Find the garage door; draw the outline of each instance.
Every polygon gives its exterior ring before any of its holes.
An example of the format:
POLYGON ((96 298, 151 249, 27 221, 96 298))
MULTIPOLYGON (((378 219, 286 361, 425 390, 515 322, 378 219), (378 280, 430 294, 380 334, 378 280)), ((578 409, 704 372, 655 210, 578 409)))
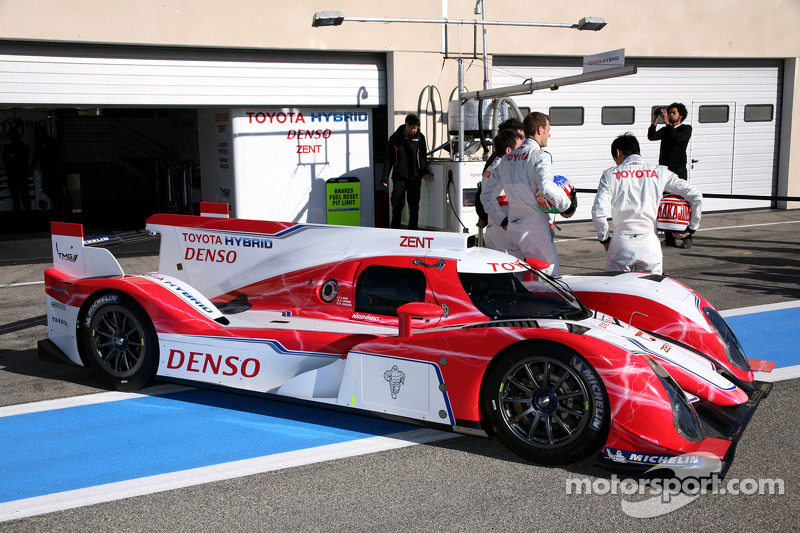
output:
POLYGON ((0 104, 26 106, 98 107, 119 105, 124 106, 308 106, 323 105, 346 106, 377 106, 386 104, 385 66, 383 56, 376 54, 277 53, 247 50, 234 50, 131 47, 112 47, 5 43, 0 46, 0 104))
MULTIPOLYGON (((614 165, 609 152, 610 143, 617 135, 630 131, 638 137, 644 158, 657 162, 659 143, 646 140, 652 106, 683 102, 689 111, 687 123, 692 125, 694 133, 687 154, 694 162, 689 171, 690 179, 706 193, 769 195, 774 193, 777 174, 782 76, 782 63, 778 61, 644 60, 629 57, 626 62, 639 66, 635 75, 564 87, 556 91, 540 91, 527 96, 515 97, 516 104, 550 114, 553 124, 552 136, 548 144, 557 172, 567 176, 580 188, 595 188, 604 169, 614 165)), ((528 79, 539 81, 579 74, 582 69, 580 58, 562 59, 495 57, 494 63, 493 87, 516 85, 528 79)), ((770 201, 708 199, 703 207, 706 211, 770 206, 770 201)), ((579 209, 577 217, 588 218, 591 202, 588 198, 579 209)))

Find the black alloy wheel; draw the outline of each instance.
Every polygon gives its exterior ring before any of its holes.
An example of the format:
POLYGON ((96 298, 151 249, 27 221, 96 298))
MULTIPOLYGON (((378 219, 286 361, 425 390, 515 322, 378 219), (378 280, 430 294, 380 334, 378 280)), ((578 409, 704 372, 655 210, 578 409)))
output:
POLYGON ((485 377, 482 398, 483 410, 497 437, 511 450, 522 457, 536 463, 551 465, 567 464, 581 460, 600 448, 608 432, 608 399, 600 377, 583 357, 557 343, 541 342, 521 345, 501 355, 485 377))
POLYGON ((148 316, 138 303, 128 296, 120 293, 104 293, 92 297, 87 303, 82 334, 84 352, 96 373, 116 390, 131 391, 144 387, 152 380, 156 373, 158 361, 158 345, 156 332, 148 316))

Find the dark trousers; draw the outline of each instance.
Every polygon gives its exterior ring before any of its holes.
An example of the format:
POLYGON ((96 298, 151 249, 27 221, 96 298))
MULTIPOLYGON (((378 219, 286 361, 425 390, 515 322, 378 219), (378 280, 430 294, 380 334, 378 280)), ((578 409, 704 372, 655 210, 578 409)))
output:
POLYGON ((64 206, 64 195, 65 183, 59 174, 45 173, 43 170, 42 175, 42 190, 50 200, 52 205, 52 209, 57 213, 61 213, 64 206))
POLYGON ((417 178, 406 178, 404 179, 393 179, 392 183, 391 204, 392 208, 391 225, 392 228, 400 229, 402 211, 407 200, 409 213, 408 229, 418 229, 418 224, 419 204, 421 196, 421 179, 417 178))
POLYGON ((8 179, 10 195, 12 200, 12 207, 14 212, 18 212, 23 210, 29 212, 31 211, 31 200, 29 190, 29 180, 27 174, 9 174, 8 179))

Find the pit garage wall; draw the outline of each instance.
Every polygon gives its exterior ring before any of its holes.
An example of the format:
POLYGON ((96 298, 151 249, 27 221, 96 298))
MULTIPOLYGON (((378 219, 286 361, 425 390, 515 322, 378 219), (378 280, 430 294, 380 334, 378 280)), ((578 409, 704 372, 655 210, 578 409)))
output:
POLYGON ((332 178, 357 178, 361 184, 360 206, 362 226, 375 226, 374 215, 372 137, 372 111, 368 108, 315 108, 311 107, 283 108, 236 108, 202 109, 198 116, 201 159, 202 195, 205 200, 230 203, 233 217, 296 222, 327 223, 326 181, 332 178))

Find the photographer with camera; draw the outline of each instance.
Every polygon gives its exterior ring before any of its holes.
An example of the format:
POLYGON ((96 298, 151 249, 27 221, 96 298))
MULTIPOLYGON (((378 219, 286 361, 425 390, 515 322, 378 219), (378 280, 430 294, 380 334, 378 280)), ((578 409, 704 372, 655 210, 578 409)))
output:
MULTIPOLYGON (((692 126, 683 123, 688 115, 685 105, 676 102, 665 108, 657 106, 653 108, 652 121, 647 136, 650 141, 660 140, 659 164, 665 166, 683 180, 688 180, 687 159, 686 150, 692 134, 692 126), (663 119, 665 126, 657 131, 656 126, 659 116, 663 119)), ((676 241, 672 233, 667 232, 665 245, 676 247, 676 241)), ((683 240, 681 248, 690 248, 692 244, 691 235, 683 240)))

